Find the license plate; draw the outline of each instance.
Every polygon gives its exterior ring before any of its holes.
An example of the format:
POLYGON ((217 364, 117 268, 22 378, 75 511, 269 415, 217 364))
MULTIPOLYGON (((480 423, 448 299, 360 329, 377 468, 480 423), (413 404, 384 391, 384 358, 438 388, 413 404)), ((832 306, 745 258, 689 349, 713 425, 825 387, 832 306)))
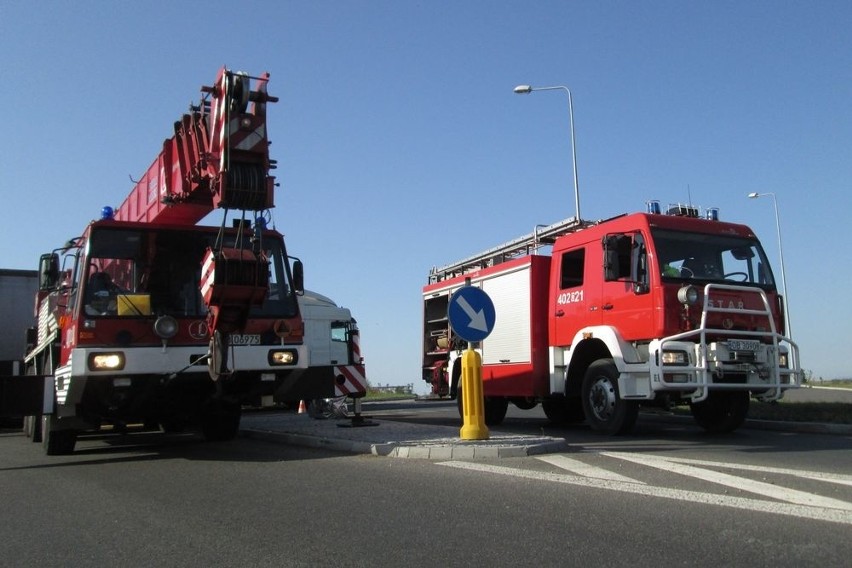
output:
POLYGON ((231 334, 230 337, 230 345, 241 346, 260 345, 260 334, 231 334))
POLYGON ((732 351, 757 351, 760 346, 760 342, 756 340, 728 340, 727 343, 728 349, 732 351))

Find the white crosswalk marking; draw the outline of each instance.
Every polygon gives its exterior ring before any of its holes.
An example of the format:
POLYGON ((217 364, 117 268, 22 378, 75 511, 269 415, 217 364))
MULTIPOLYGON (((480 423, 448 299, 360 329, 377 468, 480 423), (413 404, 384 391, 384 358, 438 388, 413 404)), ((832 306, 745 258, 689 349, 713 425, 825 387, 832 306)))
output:
MULTIPOLYGON (((702 462, 677 458, 629 454, 618 452, 605 452, 600 455, 632 462, 737 488, 773 499, 759 499, 707 492, 686 490, 669 487, 657 487, 617 474, 603 473, 602 468, 582 464, 580 460, 566 456, 538 456, 541 460, 571 472, 571 474, 533 471, 512 467, 457 461, 439 462, 438 465, 452 468, 569 485, 590 489, 608 490, 699 504, 712 505, 723 507, 852 525, 852 503, 773 485, 727 474, 723 474, 691 465, 698 464, 722 469, 761 470, 758 466, 749 466, 716 462, 702 462)), ((800 477, 845 484, 847 476, 798 471, 800 477)), ((792 475, 787 469, 784 474, 792 475)), ((765 468, 768 473, 772 468, 765 468)))
POLYGON ((552 454, 554 455, 538 456, 537 459, 555 466, 567 471, 586 477, 600 479, 630 483, 636 483, 643 484, 643 482, 615 473, 605 469, 587 464, 579 460, 560 454, 552 454))
MULTIPOLYGON (((787 488, 763 482, 684 464, 659 456, 613 452, 604 452, 600 455, 607 456, 695 478, 795 504, 852 511, 852 503, 787 488)), ((715 466, 723 468, 728 464, 716 462, 715 466)))
POLYGON ((715 462, 711 461, 668 456, 664 459, 673 462, 687 464, 691 465, 717 467, 722 466, 727 469, 750 471, 791 476, 818 481, 838 484, 843 485, 852 486, 852 475, 836 474, 823 472, 796 470, 787 468, 779 468, 763 466, 755 466, 746 464, 726 463, 715 462))

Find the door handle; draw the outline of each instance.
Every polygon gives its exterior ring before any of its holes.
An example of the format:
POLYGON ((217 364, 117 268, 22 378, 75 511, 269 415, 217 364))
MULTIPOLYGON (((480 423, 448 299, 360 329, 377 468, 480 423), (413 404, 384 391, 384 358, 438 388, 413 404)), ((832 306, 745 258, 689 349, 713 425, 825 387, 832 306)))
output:
POLYGON ((613 309, 613 305, 609 303, 602 305, 602 309, 605 310, 611 310, 613 309))
POLYGON ((564 315, 564 311, 560 309, 555 312, 555 317, 563 317, 564 315))

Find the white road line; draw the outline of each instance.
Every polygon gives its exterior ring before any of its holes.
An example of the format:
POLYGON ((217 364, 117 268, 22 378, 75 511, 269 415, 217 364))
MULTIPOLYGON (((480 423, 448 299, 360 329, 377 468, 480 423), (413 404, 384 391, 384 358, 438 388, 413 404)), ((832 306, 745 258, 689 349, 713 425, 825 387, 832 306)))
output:
POLYGON ((645 484, 643 482, 615 473, 605 469, 587 464, 575 459, 559 454, 538 456, 537 459, 578 475, 586 477, 629 483, 634 483, 645 484))
MULTIPOLYGON (((675 462, 665 457, 610 452, 604 452, 603 455, 687 476, 780 500, 800 505, 852 511, 852 503, 840 500, 834 499, 758 481, 675 462)), ((714 463, 716 467, 724 468, 726 463, 714 463)))
POLYGON ((725 463, 702 460, 672 457, 667 456, 665 459, 672 462, 694 465, 698 465, 714 467, 720 467, 727 469, 750 471, 778 474, 792 476, 819 481, 833 483, 843 485, 852 486, 852 475, 836 474, 831 473, 762 466, 757 466, 745 464, 740 464, 724 462, 725 463))
POLYGON ((527 479, 555 482, 587 488, 596 488, 646 496, 719 506, 757 512, 771 513, 800 518, 852 525, 852 512, 843 510, 775 502, 666 488, 657 487, 646 485, 588 478, 572 475, 537 472, 486 464, 456 461, 438 462, 439 465, 465 470, 490 473, 527 479))

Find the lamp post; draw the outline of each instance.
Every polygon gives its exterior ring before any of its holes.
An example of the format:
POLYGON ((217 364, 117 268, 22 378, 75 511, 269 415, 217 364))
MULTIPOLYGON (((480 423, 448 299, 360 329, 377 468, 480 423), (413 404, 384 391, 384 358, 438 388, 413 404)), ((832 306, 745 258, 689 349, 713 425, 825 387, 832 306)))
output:
POLYGON ((775 193, 771 192, 761 193, 753 192, 748 194, 748 198, 754 199, 767 196, 771 197, 774 205, 775 219, 779 253, 782 282, 784 293, 784 309, 786 325, 786 335, 792 338, 791 324, 789 312, 789 298, 787 286, 782 245, 780 218, 777 200, 775 193))
POLYGON ((576 220, 580 221, 580 210, 578 181, 574 124, 573 107, 573 103, 571 91, 565 86, 533 87, 529 85, 519 85, 514 88, 514 93, 519 94, 527 94, 534 91, 555 90, 560 89, 565 91, 568 95, 571 142, 572 150, 573 172, 574 192, 576 216, 576 220))

